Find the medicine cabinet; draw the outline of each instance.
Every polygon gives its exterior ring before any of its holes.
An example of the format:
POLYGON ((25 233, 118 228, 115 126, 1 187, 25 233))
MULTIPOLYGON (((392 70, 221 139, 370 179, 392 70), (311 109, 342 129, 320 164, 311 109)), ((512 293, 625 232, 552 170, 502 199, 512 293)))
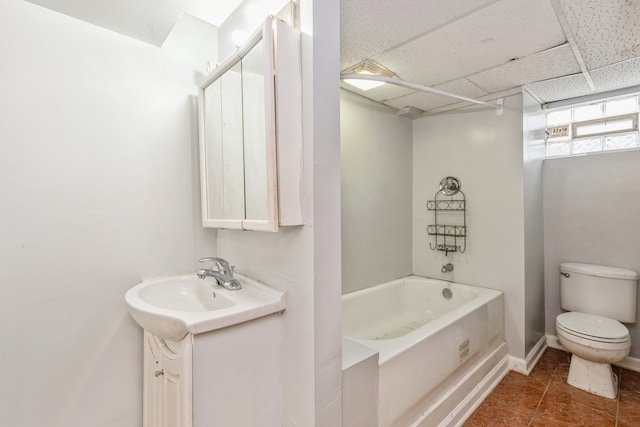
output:
POLYGON ((261 29, 254 34, 248 43, 215 69, 213 73, 201 83, 199 93, 200 160, 202 223, 205 227, 268 231, 276 232, 280 226, 303 224, 302 207, 302 156, 300 33, 282 21, 269 16, 261 29))

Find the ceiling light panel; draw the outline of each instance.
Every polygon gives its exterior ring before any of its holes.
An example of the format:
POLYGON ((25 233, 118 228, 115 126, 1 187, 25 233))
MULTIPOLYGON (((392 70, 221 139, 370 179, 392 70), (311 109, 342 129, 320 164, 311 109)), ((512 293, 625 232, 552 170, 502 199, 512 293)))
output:
POLYGON ((395 98, 414 92, 414 90, 391 84, 386 84, 376 88, 365 91, 359 89, 351 85, 347 84, 343 81, 341 85, 344 89, 357 93, 377 102, 381 102, 386 100, 395 98))
MULTIPOLYGON (((395 77, 395 74, 381 65, 371 60, 365 60, 365 61, 355 66, 342 71, 341 74, 353 74, 367 76, 376 76, 392 78, 395 77)), ((373 79, 343 79, 342 81, 348 85, 363 91, 367 91, 384 86, 385 82, 380 81, 373 79)))
MULTIPOLYGON (((363 91, 368 91, 385 85, 385 83, 381 81, 377 81, 372 79, 371 80, 365 79, 343 79, 343 82, 349 85, 359 89, 363 91)), ((372 75, 371 73, 367 72, 363 72, 358 75, 372 75)))

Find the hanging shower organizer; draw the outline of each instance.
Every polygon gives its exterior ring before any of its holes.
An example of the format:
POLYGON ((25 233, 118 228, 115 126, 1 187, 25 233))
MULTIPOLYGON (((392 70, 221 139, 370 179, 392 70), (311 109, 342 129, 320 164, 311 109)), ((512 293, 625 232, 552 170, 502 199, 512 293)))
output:
POLYGON ((464 253, 466 249, 467 226, 466 225, 466 199, 464 194, 460 189, 460 181, 454 177, 445 177, 440 182, 440 190, 435 194, 434 199, 427 201, 427 209, 433 212, 434 223, 427 226, 427 232, 429 236, 434 236, 435 244, 429 243, 430 248, 433 250, 444 251, 446 256, 450 252, 457 252, 464 253))

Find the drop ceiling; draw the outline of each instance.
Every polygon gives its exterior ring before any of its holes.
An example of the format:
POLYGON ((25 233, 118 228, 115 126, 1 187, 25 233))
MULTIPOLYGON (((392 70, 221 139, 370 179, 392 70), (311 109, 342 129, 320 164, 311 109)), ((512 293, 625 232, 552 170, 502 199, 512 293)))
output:
MULTIPOLYGON (((525 89, 539 101, 544 103, 640 85, 640 0, 341 0, 341 69, 346 70, 366 60, 374 60, 406 81, 481 100, 492 100, 525 89)), ((69 0, 26 0, 31 2, 158 46, 162 45, 182 15, 188 14, 219 27, 243 0, 69 0)), ((470 105, 448 97, 426 93, 388 84, 365 92, 343 83, 342 87, 396 109, 412 107, 430 114, 470 105)))
MULTIPOLYGON (((525 89, 540 102, 544 103, 640 85, 640 0, 341 0, 341 69, 346 70, 366 60, 372 60, 392 71, 402 80, 481 100, 492 100, 525 89)), ((451 98, 407 89, 399 86, 387 85, 366 92, 342 82, 342 87, 399 110, 409 106, 431 113, 463 107, 470 104, 451 98)))

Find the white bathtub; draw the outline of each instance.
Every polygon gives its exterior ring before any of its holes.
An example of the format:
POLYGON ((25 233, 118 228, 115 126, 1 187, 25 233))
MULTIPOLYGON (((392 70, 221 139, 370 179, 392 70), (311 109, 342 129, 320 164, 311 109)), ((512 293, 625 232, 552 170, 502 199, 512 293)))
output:
POLYGON ((382 427, 393 426, 455 424, 456 418, 460 405, 487 375, 502 376, 506 371, 506 347, 504 343, 503 296, 500 291, 413 276, 347 294, 342 296, 343 336, 379 352, 378 385, 378 425, 382 427), (451 290, 451 299, 443 296, 443 289, 451 290), (497 364, 504 364, 503 368, 496 370, 497 364))

